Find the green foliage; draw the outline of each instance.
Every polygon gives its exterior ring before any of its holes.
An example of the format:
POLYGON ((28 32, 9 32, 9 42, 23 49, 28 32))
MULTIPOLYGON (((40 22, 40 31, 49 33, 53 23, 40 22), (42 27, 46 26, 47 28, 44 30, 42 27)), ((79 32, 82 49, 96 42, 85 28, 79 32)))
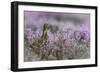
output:
POLYGON ((57 50, 56 52, 56 56, 57 60, 61 60, 62 59, 62 55, 60 50, 57 50))
POLYGON ((82 48, 78 48, 76 52, 76 58, 78 58, 78 59, 82 57, 85 52, 85 47, 84 49, 82 48))

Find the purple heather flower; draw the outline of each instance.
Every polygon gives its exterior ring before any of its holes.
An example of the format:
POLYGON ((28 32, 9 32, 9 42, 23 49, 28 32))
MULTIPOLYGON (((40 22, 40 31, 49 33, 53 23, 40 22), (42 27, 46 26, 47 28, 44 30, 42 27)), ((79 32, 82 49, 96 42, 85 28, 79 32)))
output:
POLYGON ((88 27, 81 27, 79 30, 74 32, 74 38, 79 41, 80 39, 82 42, 86 42, 85 43, 89 41, 90 40, 90 36, 89 29, 86 28, 88 27))
POLYGON ((29 39, 32 38, 33 33, 30 29, 28 32, 28 37, 29 39))
POLYGON ((76 40, 80 40, 82 36, 81 37, 81 32, 79 31, 75 31, 74 33, 74 37, 76 40))
POLYGON ((48 40, 50 41, 54 41, 54 34, 53 34, 50 32, 48 32, 48 40))
POLYGON ((41 37, 43 32, 41 29, 37 29, 35 33, 36 37, 41 37))
POLYGON ((28 38, 30 44, 33 43, 35 35, 34 37, 32 30, 30 29, 27 34, 27 38, 28 38))
POLYGON ((83 41, 86 42, 90 40, 90 32, 89 28, 85 27, 81 27, 83 28, 80 28, 81 36, 83 36, 83 41))

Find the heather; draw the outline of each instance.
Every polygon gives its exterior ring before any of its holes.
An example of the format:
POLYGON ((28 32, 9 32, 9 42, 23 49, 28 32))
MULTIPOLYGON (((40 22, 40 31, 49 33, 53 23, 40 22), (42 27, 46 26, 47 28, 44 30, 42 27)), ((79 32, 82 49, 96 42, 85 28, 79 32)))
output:
POLYGON ((90 58, 90 29, 89 24, 85 18, 85 17, 89 17, 89 15, 74 14, 58 13, 41 12, 27 12, 27 11, 23 14, 25 14, 25 18, 24 37, 24 61, 26 62, 33 61, 37 61, 58 60, 64 60, 81 59, 86 59, 90 58), (82 18, 76 17, 78 16, 83 16, 82 18), (84 16, 84 20, 83 18, 84 16))

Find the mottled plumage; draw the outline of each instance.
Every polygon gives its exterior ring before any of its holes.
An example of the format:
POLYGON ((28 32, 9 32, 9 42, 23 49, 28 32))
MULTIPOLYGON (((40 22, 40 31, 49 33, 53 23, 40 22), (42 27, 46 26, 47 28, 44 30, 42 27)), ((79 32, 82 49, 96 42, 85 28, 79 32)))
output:
POLYGON ((43 31, 42 36, 35 41, 32 45, 30 45, 32 49, 33 47, 33 51, 38 54, 39 54, 40 50, 40 47, 46 44, 48 39, 48 24, 44 24, 43 27, 43 31))

